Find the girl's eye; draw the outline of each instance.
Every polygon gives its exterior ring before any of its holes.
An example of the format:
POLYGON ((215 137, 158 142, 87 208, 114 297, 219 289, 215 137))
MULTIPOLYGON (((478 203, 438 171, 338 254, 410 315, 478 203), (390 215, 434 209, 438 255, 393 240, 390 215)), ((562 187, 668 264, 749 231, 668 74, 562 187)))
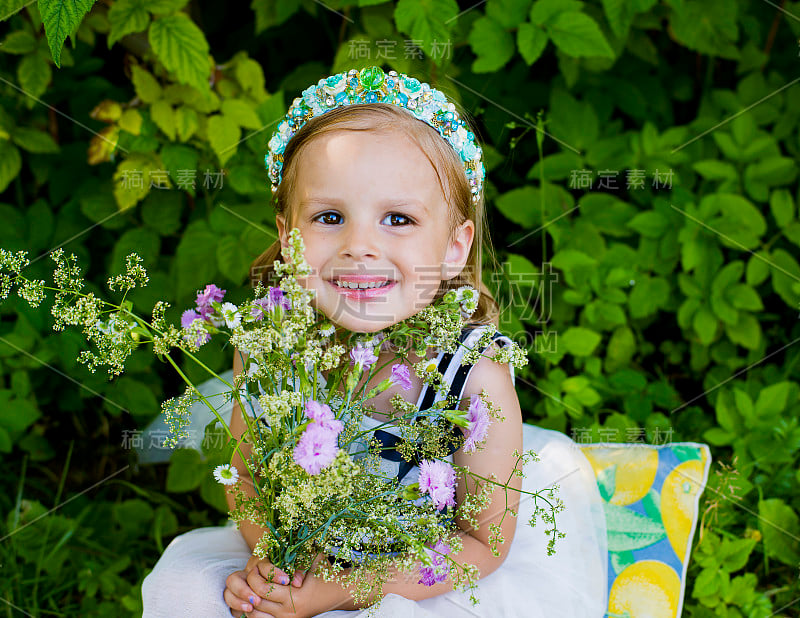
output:
POLYGON ((392 221, 396 222, 398 218, 406 222, 398 224, 402 226, 413 224, 413 222, 410 218, 405 215, 398 213, 392 213, 386 216, 392 221))
MULTIPOLYGON (((388 219, 391 221, 390 225, 395 226, 404 226, 413 224, 413 221, 405 215, 398 213, 390 213, 384 220, 388 219), (398 218, 400 221, 398 224, 398 218)), ((329 219, 325 220, 322 218, 327 217, 338 217, 342 216, 335 212, 325 212, 316 216, 314 220, 320 220, 321 223, 334 225, 337 222, 329 219)))
MULTIPOLYGON (((323 217, 336 217, 341 216, 337 214, 339 213, 331 212, 324 212, 326 213, 322 213, 314 218, 314 220, 320 219, 323 217)), ((332 222, 328 220, 329 221, 320 221, 327 224, 332 222)))

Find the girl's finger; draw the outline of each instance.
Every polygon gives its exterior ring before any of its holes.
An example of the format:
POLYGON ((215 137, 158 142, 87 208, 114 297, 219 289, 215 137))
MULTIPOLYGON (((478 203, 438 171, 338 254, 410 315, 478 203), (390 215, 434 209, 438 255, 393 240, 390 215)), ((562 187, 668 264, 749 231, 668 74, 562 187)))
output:
POLYGON ((271 581, 283 585, 288 585, 289 579, 285 572, 279 569, 270 563, 260 562, 257 566, 259 572, 267 581, 271 581))
MULTIPOLYGON (((241 602, 249 601, 251 605, 256 606, 261 600, 257 592, 254 591, 248 583, 246 579, 247 575, 245 571, 237 571, 226 577, 226 590, 228 590, 241 602)), ((240 608, 240 605, 236 605, 237 609, 240 608)))
POLYGON ((304 577, 304 572, 299 570, 295 572, 292 581, 292 585, 295 587, 301 587, 303 583, 304 577))
POLYGON ((279 594, 281 589, 286 589, 285 586, 267 580, 259 573, 256 568, 247 575, 247 584, 254 594, 261 597, 262 600, 279 594))
POLYGON ((241 613, 252 611, 255 607, 250 603, 243 600, 231 592, 230 588, 226 588, 223 594, 224 599, 234 617, 238 618, 243 614, 241 613))
POLYGON ((261 603, 256 606, 253 611, 247 614, 248 618, 261 618, 279 616, 285 615, 285 610, 281 604, 268 600, 262 600, 261 603))

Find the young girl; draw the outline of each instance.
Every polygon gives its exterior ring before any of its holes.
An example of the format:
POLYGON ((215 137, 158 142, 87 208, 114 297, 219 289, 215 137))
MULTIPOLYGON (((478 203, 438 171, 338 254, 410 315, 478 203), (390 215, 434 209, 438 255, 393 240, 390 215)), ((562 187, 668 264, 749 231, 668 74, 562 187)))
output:
MULTIPOLYGON (((556 515, 557 528, 567 536, 557 541, 555 555, 547 556, 547 525, 540 520, 534 529, 527 524, 534 502, 512 491, 511 505, 519 508, 519 518, 505 516, 505 493, 495 490, 476 530, 461 520, 463 550, 453 556, 459 562, 477 565, 480 575, 477 607, 447 582, 426 586, 415 577, 397 577, 385 584, 377 616, 538 617, 602 618, 606 608, 607 548, 603 509, 591 467, 579 449, 563 434, 526 425, 524 433, 512 365, 482 358, 475 364, 460 364, 465 350, 477 347, 487 357, 512 340, 496 331, 497 305, 481 279, 485 225, 479 145, 444 95, 415 80, 373 68, 330 77, 303 92, 304 102, 298 98, 270 144, 269 164, 277 212, 278 241, 254 263, 266 282, 292 227, 300 228, 311 273, 301 283, 315 292, 313 303, 338 327, 357 332, 377 332, 413 315, 451 290, 468 284, 480 292, 480 299, 455 353, 428 352, 464 409, 472 396, 484 390, 506 419, 491 423, 483 450, 453 453, 451 461, 481 475, 508 480, 515 465, 514 449, 533 449, 541 460, 526 466, 525 480, 512 479, 511 486, 537 492, 556 484, 566 509, 556 515), (489 525, 500 523, 505 540, 496 558, 489 549, 489 525), (371 289, 356 289, 357 284, 369 284, 371 289)), ((264 530, 246 521, 237 529, 231 521, 227 527, 197 529, 174 538, 143 584, 144 618, 167 616, 251 617, 316 616, 350 618, 366 616, 343 587, 310 573, 284 574, 251 553, 264 530)), ((445 397, 426 385, 411 371, 412 389, 403 391, 397 384, 370 400, 376 412, 363 420, 365 428, 383 421, 391 410, 389 401, 396 392, 423 410, 445 397)), ((405 484, 416 482, 420 471, 386 455, 383 468, 405 484)), ((367 390, 389 376, 393 352, 381 347, 375 367, 384 367, 367 383, 367 390)), ((246 428, 239 405, 232 405, 231 430, 238 438, 246 428)), ((234 351, 234 375, 242 370, 245 356, 234 351)), ((461 481, 455 494, 459 504, 471 489, 461 481)), ((241 479, 246 477, 244 463, 236 457, 241 479)))

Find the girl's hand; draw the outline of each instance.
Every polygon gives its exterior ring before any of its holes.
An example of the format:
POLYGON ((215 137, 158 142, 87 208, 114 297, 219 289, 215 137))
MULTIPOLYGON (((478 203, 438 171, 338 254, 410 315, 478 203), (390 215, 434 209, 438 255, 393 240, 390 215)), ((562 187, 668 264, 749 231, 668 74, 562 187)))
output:
MULTIPOLYGON (((243 570, 237 571, 228 576, 224 593, 224 598, 230 609, 232 616, 239 618, 243 612, 253 612, 247 614, 249 618, 261 618, 268 615, 254 609, 262 602, 262 598, 253 590, 257 589, 263 591, 278 587, 289 588, 282 582, 288 583, 288 576, 281 570, 274 567, 271 562, 262 559, 256 556, 251 556, 243 570)), ((291 583, 295 588, 299 588, 303 581, 303 572, 297 571, 291 583)))
MULTIPOLYGON (((312 575, 301 578, 302 574, 297 573, 291 585, 283 585, 270 581, 270 577, 281 582, 279 572, 269 561, 260 561, 249 571, 243 586, 241 579, 241 571, 232 574, 229 578, 230 583, 236 588, 232 591, 229 584, 224 596, 231 607, 242 608, 240 593, 245 595, 244 599, 249 597, 251 591, 255 601, 252 611, 244 610, 248 618, 305 618, 315 616, 320 613, 338 608, 349 599, 349 595, 336 582, 327 582, 312 575), (228 601, 229 597, 233 600, 233 605, 228 601), (294 584, 299 580, 299 587, 294 584)), ((232 615, 240 618, 242 609, 232 610, 232 615)), ((249 604, 249 599, 243 603, 249 604)))

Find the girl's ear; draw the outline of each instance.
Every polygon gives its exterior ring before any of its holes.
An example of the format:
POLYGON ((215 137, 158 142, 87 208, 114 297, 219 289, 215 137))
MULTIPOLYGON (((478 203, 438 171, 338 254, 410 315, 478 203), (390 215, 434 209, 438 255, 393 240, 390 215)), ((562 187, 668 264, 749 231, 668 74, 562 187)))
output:
POLYGON ((283 248, 288 248, 288 239, 286 227, 285 223, 286 223, 284 215, 278 214, 276 217, 276 225, 280 242, 283 248))
POLYGON ((448 247, 442 266, 441 273, 442 279, 448 280, 457 276, 464 268, 467 261, 474 236, 475 228, 474 222, 470 219, 466 219, 455 231, 448 247))

